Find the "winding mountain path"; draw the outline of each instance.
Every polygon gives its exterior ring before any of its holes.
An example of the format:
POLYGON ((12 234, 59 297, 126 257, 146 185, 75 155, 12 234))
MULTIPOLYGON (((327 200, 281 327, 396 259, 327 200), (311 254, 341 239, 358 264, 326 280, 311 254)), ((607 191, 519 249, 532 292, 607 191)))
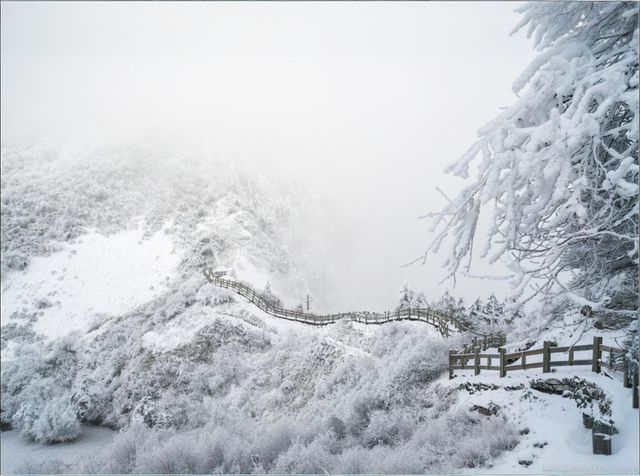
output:
POLYGON ((441 312, 426 308, 407 308, 379 313, 373 312, 352 312, 320 315, 299 310, 292 310, 286 309, 273 302, 256 292, 253 288, 243 283, 226 278, 210 269, 205 268, 203 272, 207 280, 214 285, 224 288, 231 289, 248 300, 262 310, 271 316, 317 326, 332 324, 341 319, 347 319, 366 324, 381 324, 393 321, 408 320, 425 322, 437 328, 445 337, 454 332, 467 331, 479 335, 484 335, 470 329, 454 317, 441 312))

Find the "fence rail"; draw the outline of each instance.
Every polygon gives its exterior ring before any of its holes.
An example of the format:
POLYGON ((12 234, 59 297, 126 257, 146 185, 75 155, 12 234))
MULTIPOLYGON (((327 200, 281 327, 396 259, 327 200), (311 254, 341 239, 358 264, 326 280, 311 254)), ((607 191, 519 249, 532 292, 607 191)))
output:
POLYGON ((497 353, 481 353, 481 347, 477 341, 464 347, 461 351, 449 350, 449 378, 453 379, 456 370, 474 370, 474 375, 479 375, 482 370, 497 371, 501 377, 506 377, 507 373, 514 371, 541 368, 543 373, 551 372, 551 368, 569 366, 591 366, 593 372, 600 373, 603 367, 613 371, 620 371, 623 375, 623 387, 628 388, 633 388, 633 407, 638 409, 638 370, 630 365, 623 350, 612 346, 602 345, 602 337, 593 337, 593 344, 584 344, 572 346, 552 346, 550 342, 545 341, 542 348, 507 353, 504 348, 499 348, 497 353), (527 357, 543 356, 541 361, 527 362, 527 357), (588 357, 583 355, 576 359, 575 352, 591 352, 588 357), (568 354, 565 359, 553 358, 554 354, 568 354))
MULTIPOLYGON (((542 368, 544 373, 549 372, 552 367, 591 365, 594 372, 600 372, 602 367, 614 370, 620 370, 624 372, 624 387, 630 387, 629 367, 623 350, 615 347, 602 345, 602 337, 594 337, 593 344, 587 344, 572 346, 552 346, 550 342, 545 341, 542 348, 507 353, 503 348, 498 349, 498 353, 488 354, 479 351, 487 346, 481 346, 476 343, 465 346, 460 352, 450 351, 449 360, 450 379, 454 376, 455 370, 468 369, 474 369, 477 375, 482 370, 496 370, 500 372, 500 376, 505 377, 508 371, 542 368), (589 358, 575 358, 575 352, 591 351, 589 358), (542 360, 528 363, 527 357, 542 355, 542 360), (568 354, 565 359, 553 359, 553 355, 563 353, 568 354), (495 361, 499 365, 492 365, 495 361)), ((498 342, 504 343, 500 337, 498 342)))
POLYGON ((474 341, 480 342, 485 347, 495 345, 503 345, 497 342, 505 343, 496 336, 481 333, 471 329, 455 317, 429 308, 407 308, 384 312, 354 312, 329 314, 323 315, 296 310, 285 309, 277 303, 256 292, 253 288, 244 283, 227 278, 206 268, 202 271, 207 280, 211 283, 222 288, 231 289, 268 314, 275 317, 313 325, 320 326, 332 324, 342 319, 349 319, 366 324, 381 324, 394 321, 404 320, 421 321, 436 327, 445 337, 456 331, 463 331, 472 333, 476 335, 474 341))

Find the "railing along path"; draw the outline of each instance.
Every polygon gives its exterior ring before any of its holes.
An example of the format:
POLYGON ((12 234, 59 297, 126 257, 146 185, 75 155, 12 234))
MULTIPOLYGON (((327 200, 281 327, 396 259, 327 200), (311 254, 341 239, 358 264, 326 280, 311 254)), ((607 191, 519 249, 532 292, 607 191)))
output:
POLYGON ((482 370, 498 371, 501 378, 506 377, 508 372, 532 369, 541 369, 543 373, 550 373, 554 367, 575 366, 591 366, 591 370, 595 373, 600 373, 603 368, 613 371, 621 372, 623 379, 622 383, 625 388, 634 388, 632 403, 634 408, 639 408, 638 381, 638 369, 628 361, 624 350, 619 348, 602 344, 602 337, 595 336, 592 344, 585 344, 569 346, 556 346, 546 340, 541 348, 510 352, 500 346, 497 353, 481 353, 481 350, 486 350, 487 346, 480 347, 475 338, 473 344, 467 345, 460 351, 449 350, 449 379, 454 378, 456 370, 473 370, 475 375, 479 375, 482 370), (576 359, 576 353, 582 354, 576 359), (532 361, 527 361, 530 356, 532 361))
POLYGON ((223 288, 231 289, 271 316, 317 326, 332 324, 342 319, 347 319, 366 324, 381 324, 393 321, 408 320, 424 322, 438 328, 442 335, 447 336, 456 331, 460 332, 464 331, 473 333, 480 337, 483 341, 488 343, 493 341, 495 337, 471 330, 455 317, 427 308, 407 308, 384 312, 354 312, 327 314, 323 315, 296 310, 286 309, 263 297, 248 285, 231 279, 222 277, 211 270, 204 268, 204 275, 210 283, 223 288))

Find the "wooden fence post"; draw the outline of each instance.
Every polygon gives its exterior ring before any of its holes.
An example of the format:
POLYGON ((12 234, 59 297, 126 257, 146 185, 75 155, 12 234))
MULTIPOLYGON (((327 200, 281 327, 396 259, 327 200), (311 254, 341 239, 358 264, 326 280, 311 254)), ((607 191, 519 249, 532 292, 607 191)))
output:
POLYGON ((550 372, 550 352, 551 342, 547 341, 544 341, 543 346, 543 373, 547 373, 550 372))
POLYGON ((623 384, 624 388, 631 388, 632 386, 630 379, 629 373, 630 369, 629 370, 628 362, 626 358, 626 355, 623 351, 623 384))
POLYGON ((639 396, 638 389, 639 391, 638 382, 638 369, 637 366, 634 370, 633 375, 633 382, 632 386, 633 398, 632 397, 633 403, 632 402, 633 408, 639 408, 639 396))
POLYGON ((487 348, 487 343, 488 337, 489 336, 485 335, 483 337, 483 350, 486 350, 487 348))
POLYGON ((569 366, 573 366, 574 354, 574 350, 573 346, 569 349, 568 354, 568 364, 569 366))
POLYGON ((593 343, 592 366, 592 371, 598 374, 601 370, 599 362, 600 354, 600 346, 602 342, 602 337, 593 337, 593 343))
POLYGON ((612 455, 611 446, 611 436, 613 432, 613 429, 611 425, 598 421, 594 421, 592 432, 592 449, 594 455, 612 455))
POLYGON ((614 364, 615 366, 614 357, 614 352, 612 347, 610 347, 609 350, 609 368, 612 372, 614 369, 614 364))
POLYGON ((521 354, 521 364, 522 370, 525 370, 526 368, 526 354, 524 350, 521 354))
POLYGON ((500 376, 501 378, 506 376, 507 371, 506 370, 506 364, 505 349, 503 348, 499 348, 500 360, 500 376))
POLYGON ((479 354, 480 350, 479 346, 474 349, 475 356, 474 354, 474 375, 479 375, 480 373, 480 359, 479 354))
POLYGON ((449 352, 449 379, 452 379, 454 376, 454 371, 453 366, 455 361, 453 356, 455 351, 450 349, 449 352))

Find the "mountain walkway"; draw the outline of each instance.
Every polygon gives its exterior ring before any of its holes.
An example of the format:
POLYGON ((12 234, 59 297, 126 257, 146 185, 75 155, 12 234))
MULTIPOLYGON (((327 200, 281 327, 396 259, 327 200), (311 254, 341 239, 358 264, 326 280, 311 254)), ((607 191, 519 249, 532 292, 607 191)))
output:
POLYGON ((485 341, 494 337, 470 329, 455 317, 429 308, 406 308, 383 312, 354 312, 327 314, 318 314, 306 312, 299 310, 290 310, 282 307, 277 303, 266 298, 246 284, 227 278, 205 267, 203 273, 207 280, 216 286, 232 290, 246 299, 271 316, 306 324, 320 326, 332 324, 342 319, 348 319, 365 324, 381 324, 396 321, 405 320, 425 322, 437 328, 443 336, 447 336, 454 332, 469 332, 483 337, 485 341))

